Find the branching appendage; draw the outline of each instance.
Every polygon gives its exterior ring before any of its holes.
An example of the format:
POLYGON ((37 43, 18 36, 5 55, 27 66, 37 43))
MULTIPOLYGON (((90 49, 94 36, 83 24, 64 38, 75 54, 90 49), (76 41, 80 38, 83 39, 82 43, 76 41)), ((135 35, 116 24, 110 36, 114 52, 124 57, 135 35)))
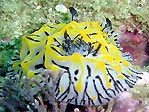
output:
MULTIPOLYGON (((60 108, 59 110, 57 102, 55 98, 55 92, 54 94, 55 90, 55 87, 58 80, 63 74, 63 72, 61 71, 59 72, 56 78, 54 78, 54 74, 53 71, 47 70, 46 69, 42 78, 42 79, 45 84, 45 88, 44 89, 42 85, 41 84, 41 83, 34 79, 32 81, 40 88, 42 92, 46 97, 47 99, 48 97, 48 103, 52 105, 52 112, 60 112, 58 111, 62 112, 66 112, 65 111, 67 104, 63 103, 60 103, 60 108), (52 82, 53 83, 49 83, 49 77, 50 79, 52 82)), ((40 102, 41 106, 41 107, 44 107, 42 105, 44 104, 42 98, 43 97, 38 97, 38 101, 40 102)), ((44 108, 42 108, 43 111, 44 108)))

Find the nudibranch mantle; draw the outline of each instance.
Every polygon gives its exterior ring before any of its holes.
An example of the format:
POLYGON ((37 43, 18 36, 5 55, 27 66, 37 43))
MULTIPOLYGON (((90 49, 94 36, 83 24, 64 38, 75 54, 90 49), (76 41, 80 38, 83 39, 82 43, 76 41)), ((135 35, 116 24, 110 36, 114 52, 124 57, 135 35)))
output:
POLYGON ((136 68, 138 67, 131 65, 131 58, 129 54, 120 52, 122 49, 119 44, 117 40, 117 36, 115 35, 111 25, 109 22, 100 25, 100 22, 82 22, 78 23, 73 21, 68 24, 44 25, 37 31, 29 35, 23 36, 22 43, 22 48, 20 54, 20 62, 21 68, 23 72, 22 74, 26 75, 31 78, 34 78, 42 74, 44 70, 53 70, 56 76, 61 69, 64 73, 57 82, 55 90, 55 96, 58 101, 67 102, 72 104, 81 105, 104 105, 113 98, 117 96, 121 92, 133 87, 140 76, 143 73, 136 68))

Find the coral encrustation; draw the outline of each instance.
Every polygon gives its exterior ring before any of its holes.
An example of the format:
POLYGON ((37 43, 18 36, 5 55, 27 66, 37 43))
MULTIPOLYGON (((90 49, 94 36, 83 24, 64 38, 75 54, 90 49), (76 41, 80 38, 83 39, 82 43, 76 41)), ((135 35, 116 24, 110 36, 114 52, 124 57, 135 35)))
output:
POLYGON ((144 65, 144 61, 148 59, 148 55, 146 54, 145 49, 147 44, 147 40, 144 35, 135 30, 131 32, 132 31, 128 31, 126 26, 124 25, 120 27, 120 31, 119 40, 120 44, 123 49, 123 52, 129 52, 133 59, 133 62, 131 62, 135 65, 143 66, 144 65))

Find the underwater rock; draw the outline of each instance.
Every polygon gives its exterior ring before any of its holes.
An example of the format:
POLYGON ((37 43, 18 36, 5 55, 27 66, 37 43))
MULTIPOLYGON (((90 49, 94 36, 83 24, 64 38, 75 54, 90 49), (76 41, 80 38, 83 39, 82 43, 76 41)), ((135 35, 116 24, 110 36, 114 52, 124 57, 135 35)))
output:
MULTIPOLYGON (((132 98, 132 94, 128 92, 124 92, 120 94, 115 100, 114 106, 113 107, 113 111, 111 112, 137 112, 138 111, 138 107, 140 107, 144 106, 143 102, 140 102, 139 100, 132 98)), ((142 111, 140 112, 146 112, 145 109, 142 111)))
POLYGON ((67 8, 62 4, 57 4, 59 5, 56 5, 55 9, 59 12, 66 13, 67 12, 67 8))
POLYGON ((132 31, 128 31, 126 25, 125 27, 124 25, 120 27, 120 32, 119 39, 120 45, 123 49, 123 52, 129 52, 133 59, 133 62, 131 62, 135 65, 144 66, 144 60, 145 62, 148 58, 148 56, 145 50, 146 49, 147 41, 147 40, 144 35, 139 33, 136 31, 135 30, 131 32, 132 31))
MULTIPOLYGON (((141 97, 141 95, 137 97, 134 97, 134 94, 132 89, 132 92, 129 91, 129 92, 124 92, 120 94, 117 98, 115 98, 115 100, 114 100, 114 104, 112 109, 112 112, 148 112, 149 111, 148 106, 147 106, 148 104, 147 104, 147 101, 143 99, 140 98, 141 97)), ((139 85, 141 89, 143 89, 142 87, 143 87, 143 85, 145 85, 145 84, 149 84, 149 73, 146 72, 143 72, 142 79, 140 79, 137 81, 137 85, 139 85)), ((139 93, 138 94, 145 94, 145 88, 144 91, 142 90, 142 92, 137 89, 137 91, 139 91, 139 93), (144 92, 144 93, 141 93, 144 92)), ((142 96, 143 97, 143 95, 142 96)))

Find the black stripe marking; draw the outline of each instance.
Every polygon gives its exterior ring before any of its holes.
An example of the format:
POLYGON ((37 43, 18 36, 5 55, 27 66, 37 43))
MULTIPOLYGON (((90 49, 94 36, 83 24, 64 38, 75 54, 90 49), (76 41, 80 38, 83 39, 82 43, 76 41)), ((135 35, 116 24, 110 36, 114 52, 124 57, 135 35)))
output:
POLYGON ((98 74, 95 78, 98 79, 102 87, 105 92, 109 97, 114 98, 107 92, 106 88, 105 88, 103 83, 100 77, 99 76, 98 74))
POLYGON ((20 55, 20 53, 18 52, 16 52, 16 55, 20 55))
POLYGON ((55 27, 47 25, 49 28, 54 28, 57 29, 55 27))
POLYGON ((20 60, 20 58, 13 58, 10 60, 15 61, 20 60))
POLYGON ((109 51, 107 46, 106 45, 105 47, 107 51, 108 53, 109 51))
POLYGON ((36 72, 38 73, 34 73, 34 75, 37 75, 41 73, 42 72, 36 72))
MULTIPOLYGON (((87 92, 87 89, 85 92, 88 99, 88 105, 92 105, 90 104, 94 105, 94 103, 92 99, 90 97, 87 92)), ((87 88, 87 87, 86 86, 86 88, 87 88)))
POLYGON ((90 36, 95 35, 97 35, 97 33, 93 33, 89 34, 90 36))
POLYGON ((87 65, 87 69, 88 73, 87 80, 91 75, 91 69, 89 65, 87 65))
POLYGON ((15 56, 14 54, 14 58, 19 58, 19 55, 16 54, 15 56))
POLYGON ((125 90, 123 91, 126 91, 126 87, 125 89, 122 84, 121 84, 119 80, 115 81, 125 90))
POLYGON ((8 67, 12 67, 13 63, 13 61, 12 61, 8 63, 8 67))
POLYGON ((121 92, 123 91, 116 82, 115 80, 109 71, 107 67, 106 70, 108 74, 111 78, 114 84, 114 86, 115 90, 119 93, 119 89, 121 92))
POLYGON ((72 98, 67 100, 68 104, 70 101, 71 103, 73 99, 74 101, 75 97, 72 98))
POLYGON ((41 42, 38 40, 36 40, 30 37, 26 37, 26 38, 35 42, 41 42))
POLYGON ((78 80, 75 76, 74 79, 76 82, 78 80))
POLYGON ((59 67, 64 69, 68 71, 69 69, 69 67, 63 66, 58 64, 53 60, 51 60, 51 62, 59 67))
POLYGON ((138 72, 133 70, 129 68, 130 71, 133 72, 137 74, 142 74, 143 76, 143 73, 142 72, 138 72))
POLYGON ((15 53, 13 57, 16 58, 18 58, 20 54, 15 53))
POLYGON ((134 83, 136 83, 136 81, 130 79, 130 77, 133 75, 129 76, 125 74, 123 73, 122 73, 128 80, 134 83))
POLYGON ((37 64, 36 66, 35 64, 35 69, 45 68, 44 64, 37 64))
POLYGON ((36 52, 36 56, 37 55, 41 52, 36 52))
POLYGON ((81 35, 82 34, 79 34, 75 36, 74 39, 74 40, 81 35))
POLYGON ((55 39, 57 38, 53 38, 55 42, 59 43, 58 44, 57 47, 61 46, 61 43, 57 41, 59 40, 55 39))
POLYGON ((24 63, 27 63, 29 61, 24 61, 24 63))
MULTIPOLYGON (((109 98, 104 98, 99 91, 98 92, 97 85, 95 84, 95 80, 93 80, 93 84, 94 84, 95 91, 97 92, 97 95, 98 95, 98 100, 102 104, 102 101, 101 98, 106 99, 108 102, 110 99, 109 98), (102 97, 100 98, 100 97, 102 97)), ((99 76, 97 77, 97 79, 101 80, 99 76)))
POLYGON ((85 94, 87 94, 87 90, 88 82, 86 80, 85 84, 85 88, 83 92, 83 98, 81 99, 80 106, 81 104, 84 105, 86 100, 85 99, 85 94))
POLYGON ((90 40, 91 38, 89 34, 88 33, 87 35, 89 38, 90 40))
POLYGON ((48 41, 49 40, 46 40, 45 45, 47 45, 48 41))
POLYGON ((7 73, 14 72, 13 68, 12 70, 8 70, 7 73))
POLYGON ((76 75, 80 72, 79 71, 78 69, 74 71, 75 76, 76 75))
POLYGON ((64 101, 67 96, 70 90, 70 85, 66 88, 66 90, 58 97, 58 99, 62 98, 61 101, 64 101), (63 97, 63 98, 62 97, 63 97))
POLYGON ((85 26, 84 29, 87 29, 87 26, 85 26))
POLYGON ((60 77, 57 82, 56 84, 55 91, 55 96, 57 97, 60 92, 59 86, 60 88, 60 83, 61 77, 60 77), (57 90, 57 94, 56 92, 57 90))
MULTIPOLYGON (((107 89, 107 92, 111 91, 116 97, 116 94, 114 90, 112 89, 107 89)), ((109 92, 109 94, 110 94, 110 93, 109 92)))
POLYGON ((71 39, 66 30, 65 30, 64 34, 64 38, 67 40, 71 40, 71 39))
POLYGON ((112 29, 112 25, 111 21, 107 18, 106 19, 106 24, 107 22, 106 27, 109 27, 111 31, 112 29))
POLYGON ((58 51, 58 50, 51 46, 52 49, 62 56, 64 55, 58 51))
POLYGON ((115 32, 112 30, 111 33, 112 34, 115 32))
POLYGON ((49 33, 45 31, 43 32, 47 35, 45 36, 49 36, 49 33))
POLYGON ((76 93, 75 100, 75 104, 78 105, 78 100, 77 102, 78 98, 78 92, 76 91, 74 83, 71 79, 71 75, 68 69, 69 78, 70 82, 73 86, 74 92, 76 93))
MULTIPOLYGON (((57 98, 58 100, 61 99, 61 101, 64 101, 66 97, 66 99, 68 94, 69 94, 70 91, 70 86, 71 86, 71 76, 70 76, 70 73, 69 70, 66 71, 68 72, 69 78, 70 79, 68 87, 66 89, 59 97, 57 98), (63 97, 63 98, 62 97, 63 97), (62 99, 61 98, 62 98, 62 99)), ((59 83, 60 83, 60 82, 59 83)), ((59 84, 58 84, 59 85, 59 84)), ((58 95, 58 94, 57 94, 58 95)))
POLYGON ((45 63, 45 55, 43 55, 43 63, 45 63))
POLYGON ((95 80, 93 80, 94 87, 96 92, 97 92, 98 100, 102 105, 102 101, 100 97, 98 97, 102 94, 99 93, 95 83, 95 80))
POLYGON ((126 83, 131 89, 135 84, 132 83, 127 80, 125 80, 126 83))
POLYGON ((29 52, 28 50, 27 55, 30 54, 30 50, 29 52))
MULTIPOLYGON (((114 40, 115 42, 119 42, 118 41, 116 37, 114 40)), ((118 44, 120 43, 116 43, 118 44)))
POLYGON ((93 49, 95 47, 91 45, 93 44, 89 43, 88 42, 89 47, 88 50, 88 54, 86 55, 89 55, 93 49))
POLYGON ((95 49, 93 54, 91 55, 96 56, 101 46, 101 44, 98 44, 98 47, 95 49))

